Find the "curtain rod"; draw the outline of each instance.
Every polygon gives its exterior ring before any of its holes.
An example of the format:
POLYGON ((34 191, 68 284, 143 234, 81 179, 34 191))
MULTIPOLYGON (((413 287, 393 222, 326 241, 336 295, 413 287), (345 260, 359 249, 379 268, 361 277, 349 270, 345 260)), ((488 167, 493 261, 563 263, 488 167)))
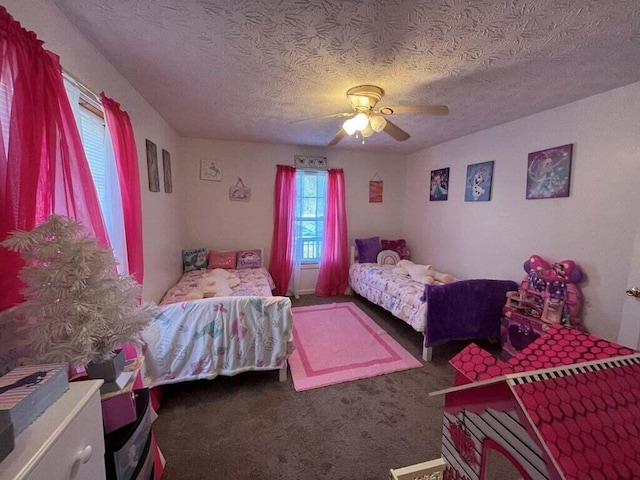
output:
POLYGON ((76 77, 63 67, 62 70, 63 77, 69 81, 77 86, 80 90, 90 101, 95 102, 97 107, 102 107, 100 96, 95 93, 76 77))

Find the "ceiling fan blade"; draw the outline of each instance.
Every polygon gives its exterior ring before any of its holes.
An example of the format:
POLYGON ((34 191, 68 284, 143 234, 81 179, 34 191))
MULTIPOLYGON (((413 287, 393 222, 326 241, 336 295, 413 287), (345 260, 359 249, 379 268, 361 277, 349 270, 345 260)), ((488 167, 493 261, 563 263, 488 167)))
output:
POLYGON ((445 105, 426 105, 422 106, 399 106, 383 107, 378 112, 384 115, 401 114, 425 114, 443 116, 448 115, 450 109, 445 105))
POLYGON ((356 112, 342 112, 344 113, 339 113, 330 115, 315 117, 313 117, 297 120, 286 122, 290 124, 309 121, 314 120, 319 120, 331 118, 338 118, 351 116, 355 115, 356 112))
POLYGON ((348 135, 346 131, 342 128, 340 128, 340 129, 328 145, 329 146, 333 146, 337 144, 341 139, 348 135))
POLYGON ((404 141, 410 138, 409 134, 396 125, 389 120, 388 119, 384 129, 384 131, 397 141, 404 141))

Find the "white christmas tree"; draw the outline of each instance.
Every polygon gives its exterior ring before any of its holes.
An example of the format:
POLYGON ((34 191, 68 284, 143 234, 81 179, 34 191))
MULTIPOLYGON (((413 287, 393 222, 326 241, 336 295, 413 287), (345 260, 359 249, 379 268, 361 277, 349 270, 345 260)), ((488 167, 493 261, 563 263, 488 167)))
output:
POLYGON ((26 263, 18 276, 28 285, 23 291, 26 301, 11 309, 11 316, 27 320, 27 334, 33 355, 39 361, 69 364, 73 366, 82 366, 92 361, 99 362, 111 358, 116 345, 132 342, 138 343, 140 333, 157 311, 153 303, 140 303, 141 287, 129 276, 117 274, 117 264, 112 251, 97 244, 96 240, 85 233, 82 224, 64 216, 51 215, 47 221, 28 232, 14 231, 1 245, 11 250, 19 252, 26 263))

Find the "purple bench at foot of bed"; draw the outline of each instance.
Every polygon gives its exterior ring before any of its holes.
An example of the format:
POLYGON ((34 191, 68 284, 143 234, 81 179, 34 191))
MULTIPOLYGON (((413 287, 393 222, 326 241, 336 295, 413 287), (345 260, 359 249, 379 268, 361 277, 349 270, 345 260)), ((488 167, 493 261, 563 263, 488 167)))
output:
POLYGON ((433 347, 451 340, 469 340, 485 338, 500 338, 500 322, 507 291, 518 291, 518 284, 513 281, 507 280, 471 279, 443 285, 426 285, 422 300, 427 302, 427 309, 424 336, 423 360, 430 361, 433 347))

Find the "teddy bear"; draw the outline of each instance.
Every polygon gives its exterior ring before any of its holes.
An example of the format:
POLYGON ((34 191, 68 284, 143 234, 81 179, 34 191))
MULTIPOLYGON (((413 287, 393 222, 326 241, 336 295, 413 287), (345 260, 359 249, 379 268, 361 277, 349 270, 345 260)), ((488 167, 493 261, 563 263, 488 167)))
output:
POLYGON ((218 268, 205 272, 202 277, 196 282, 196 288, 192 290, 185 296, 185 300, 196 300, 204 298, 230 296, 233 292, 232 288, 239 285, 240 281, 237 276, 223 269, 218 268))

